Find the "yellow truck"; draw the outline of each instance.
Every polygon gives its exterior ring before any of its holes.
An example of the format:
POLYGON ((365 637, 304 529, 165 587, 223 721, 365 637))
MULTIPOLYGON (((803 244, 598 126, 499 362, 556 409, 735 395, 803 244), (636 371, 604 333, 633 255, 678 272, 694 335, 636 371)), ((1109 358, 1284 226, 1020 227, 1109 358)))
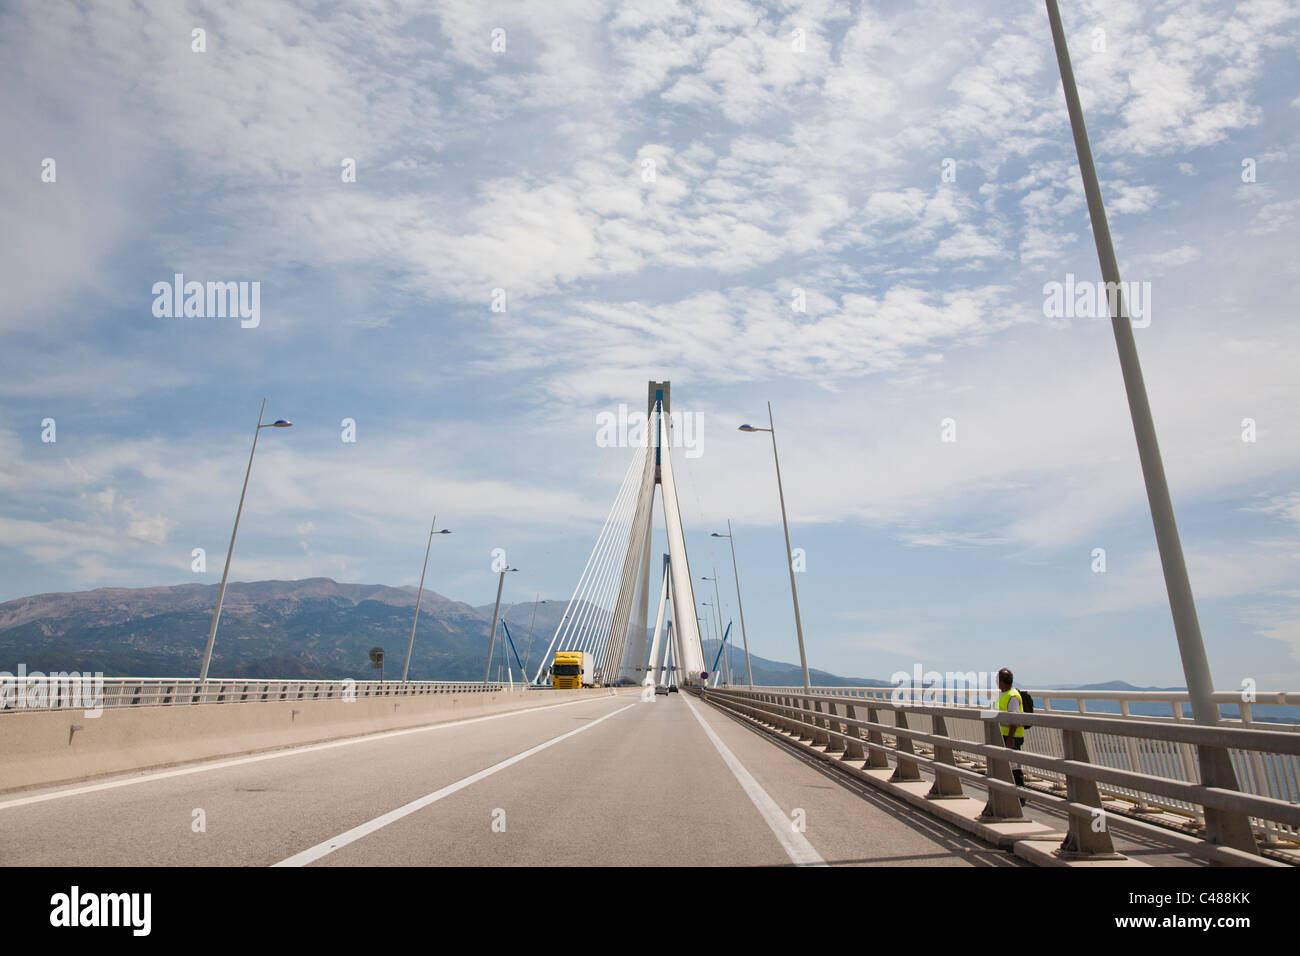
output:
POLYGON ((552 677, 552 685, 554 689, 575 689, 594 686, 594 658, 586 651, 556 651, 551 671, 552 677))

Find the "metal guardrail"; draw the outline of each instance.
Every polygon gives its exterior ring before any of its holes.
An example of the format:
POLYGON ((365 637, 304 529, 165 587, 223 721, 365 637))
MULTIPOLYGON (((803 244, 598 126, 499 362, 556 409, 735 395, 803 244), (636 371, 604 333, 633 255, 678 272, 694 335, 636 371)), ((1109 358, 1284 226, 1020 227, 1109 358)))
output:
MULTIPOLYGON (((1100 716, 1087 707, 1111 705, 1117 716, 1133 720, 1194 725, 1190 712, 1190 697, 1186 691, 1128 691, 1029 689, 1037 712, 1100 716), (1132 713, 1133 705, 1168 704, 1168 715, 1132 713), (1073 710, 1060 707, 1060 703, 1074 702, 1073 710)), ((1141 745, 1133 738, 1088 732, 1087 741, 1093 760, 1107 767, 1137 771, 1200 785, 1200 764, 1194 747, 1188 743, 1165 740, 1144 741, 1141 745)), ((1229 748, 1229 756, 1242 791, 1293 802, 1300 801, 1300 758, 1229 748)), ((1223 727, 1250 727, 1300 734, 1300 692, 1255 692, 1248 701, 1238 692, 1215 692, 1213 698, 1218 705, 1237 708, 1239 716, 1222 718, 1223 727), (1256 705, 1293 707, 1297 723, 1271 722, 1253 719, 1256 705)), ((1191 827, 1204 827, 1204 809, 1197 803, 1111 784, 1101 787, 1104 795, 1129 801, 1138 815, 1162 811, 1186 819, 1191 827)), ((893 706, 895 688, 813 687, 814 695, 877 701, 893 706)), ((1029 727, 1023 752, 1064 757, 1060 735, 1029 727)), ((1258 821, 1264 843, 1300 844, 1300 831, 1293 827, 1279 827, 1271 820, 1258 821)), ((976 720, 957 718, 949 721, 949 732, 961 739, 978 742, 984 738, 976 720)), ((1045 769, 1026 770, 1026 777, 1058 790, 1065 784, 1061 774, 1045 769)), ((970 706, 992 706, 982 691, 958 689, 954 703, 964 701, 970 706)), ((803 687, 760 688, 762 690, 802 695, 803 687)), ((934 704, 930 697, 903 697, 934 704)))
POLYGON ((0 714, 67 708, 85 709, 278 701, 326 700, 354 700, 366 698, 424 696, 435 694, 486 693, 504 691, 505 684, 496 683, 436 681, 265 680, 173 678, 96 678, 91 675, 72 676, 10 677, 0 688, 0 714))
MULTIPOLYGON (((1020 818, 1019 798, 1064 806, 1071 818, 1066 852, 1092 856, 1113 854, 1108 830, 1098 834, 1089 825, 1101 808, 1102 794, 1132 796, 1149 807, 1167 805, 1191 808, 1202 821, 1205 809, 1246 814, 1263 845, 1300 844, 1300 802, 1296 802, 1300 747, 1300 733, 1238 724, 1207 727, 1189 721, 1037 711, 1017 716, 1016 722, 1028 726, 1024 750, 1012 751, 1004 747, 997 727, 1008 716, 980 708, 895 701, 891 692, 840 694, 769 688, 708 690, 706 699, 849 760, 863 760, 867 769, 887 769, 894 760, 894 779, 920 781, 919 767, 925 766, 936 774, 932 797, 962 796, 961 779, 979 782, 990 791, 991 820, 1020 818), (1196 746, 1225 747, 1239 770, 1263 763, 1273 774, 1243 775, 1240 792, 1207 787, 1200 784, 1196 746), (1014 786, 1011 774, 1012 762, 1053 785, 1049 791, 1014 786)), ((1110 814, 1116 829, 1133 829, 1220 862, 1266 864, 1274 862, 1189 834, 1110 814)))
MULTIPOLYGON (((1036 709, 1048 712, 1088 713, 1088 702, 1114 703, 1121 715, 1142 719, 1146 718, 1192 720, 1190 712, 1184 713, 1183 706, 1190 708, 1190 695, 1185 691, 1126 691, 1023 688, 1034 697, 1036 709), (1169 704, 1169 714, 1132 714, 1131 707, 1135 704, 1169 704), (1053 703, 1071 700, 1075 705, 1073 710, 1060 708, 1053 703)), ((1300 691, 1285 692, 1281 691, 1252 692, 1246 700, 1241 692, 1219 691, 1212 695, 1215 703, 1239 709, 1240 717, 1226 716, 1223 724, 1241 723, 1246 725, 1268 723, 1254 720, 1254 706, 1274 706, 1293 707, 1296 723, 1278 723, 1276 728, 1300 731, 1300 691)), ((892 701, 896 692, 896 688, 815 686, 810 690, 814 694, 892 701)), ((978 706, 990 703, 984 692, 975 689, 957 688, 956 699, 949 698, 953 691, 941 689, 934 691, 941 700, 935 701, 921 694, 915 694, 915 699, 929 703, 940 702, 960 703, 964 699, 969 705, 978 706)), ((753 689, 794 693, 804 693, 803 686, 762 686, 753 689)), ((728 689, 749 689, 733 683, 728 689)))

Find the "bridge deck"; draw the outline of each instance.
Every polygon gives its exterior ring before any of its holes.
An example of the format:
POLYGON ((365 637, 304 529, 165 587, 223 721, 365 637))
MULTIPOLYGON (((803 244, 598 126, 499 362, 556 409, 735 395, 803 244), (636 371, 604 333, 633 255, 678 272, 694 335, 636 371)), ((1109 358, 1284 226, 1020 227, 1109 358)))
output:
POLYGON ((846 782, 702 702, 675 694, 645 703, 634 693, 523 712, 117 778, 0 798, 0 863, 7 865, 267 865, 288 861, 318 865, 530 865, 579 864, 651 865, 781 865, 820 858, 831 864, 1017 865, 1021 862, 917 811, 846 782), (807 831, 798 837, 788 823, 801 808, 807 831), (202 809, 207 832, 192 829, 197 809, 202 809), (705 726, 732 756, 726 760, 705 726))

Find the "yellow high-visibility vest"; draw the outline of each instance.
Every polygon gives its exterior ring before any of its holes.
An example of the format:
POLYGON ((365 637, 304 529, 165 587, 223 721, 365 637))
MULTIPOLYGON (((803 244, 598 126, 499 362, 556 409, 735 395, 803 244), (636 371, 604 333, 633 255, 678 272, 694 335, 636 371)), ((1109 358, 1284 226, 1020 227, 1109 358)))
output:
MULTIPOLYGON (((1008 700, 1013 696, 1015 697, 1020 706, 1020 712, 1023 713, 1023 700, 1019 691, 1013 687, 1008 691, 1002 693, 998 700, 998 711, 1008 711, 1008 700)), ((1017 738, 1024 738, 1025 734, 1025 727, 1022 725, 1017 727, 1014 736, 1017 738)), ((1003 737, 1011 735, 1010 725, 1000 725, 1000 731, 1003 737)))

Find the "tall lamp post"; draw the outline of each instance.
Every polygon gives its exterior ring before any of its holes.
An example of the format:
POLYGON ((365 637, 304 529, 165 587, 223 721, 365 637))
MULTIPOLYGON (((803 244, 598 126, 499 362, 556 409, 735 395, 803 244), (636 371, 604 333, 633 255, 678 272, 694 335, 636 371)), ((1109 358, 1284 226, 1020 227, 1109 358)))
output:
MULTIPOLYGON (((706 581, 712 581, 715 586, 715 598, 714 607, 717 618, 718 632, 721 640, 726 637, 723 629, 720 612, 720 597, 718 589, 716 573, 716 566, 713 577, 702 576, 701 580, 706 581)), ((725 641, 724 643, 723 660, 724 660, 729 683, 734 683, 734 679, 731 671, 730 656, 729 652, 725 650, 725 641)))
POLYGON ((525 674, 524 678, 526 681, 526 672, 528 664, 531 658, 531 645, 533 634, 537 610, 540 603, 548 603, 540 600, 540 592, 538 592, 535 598, 528 639, 528 643, 524 661, 525 674))
MULTIPOLYGON (((1214 697, 1213 682, 1196 609, 1128 310, 1123 300, 1122 283, 1075 80, 1057 0, 1045 1, 1102 276, 1106 283, 1113 330, 1180 655, 1195 721, 1201 725, 1217 725, 1221 719, 1214 697)), ((1208 838, 1254 854, 1258 852, 1247 814, 1206 807, 1205 814, 1208 838)), ((1198 746, 1202 783, 1216 789, 1237 790, 1237 778, 1226 747, 1198 746)))
POLYGON ((422 591, 432 539, 435 534, 451 534, 451 530, 445 529, 436 532, 436 514, 432 523, 425 556, 414 615, 407 655, 403 672, 402 681, 406 682, 411 658, 416 627, 422 596, 422 591))
MULTIPOLYGON (((711 623, 706 611, 702 619, 697 613, 697 621, 702 637, 701 644, 708 640, 712 640, 711 629, 711 623)), ((707 602, 702 602, 700 607, 708 607, 707 602)), ((705 659, 705 665, 707 666, 709 662, 705 659)), ((706 686, 707 686, 707 678, 704 678, 706 686)))
MULTIPOLYGON (((505 631, 507 622, 508 614, 516 607, 520 606, 520 602, 515 602, 508 606, 506 610, 501 616, 501 622, 502 630, 505 631)), ((503 659, 506 671, 508 675, 512 674, 506 645, 503 643, 503 659)), ((521 670, 521 681, 526 686, 525 672, 521 670)), ((515 653, 518 663, 517 647, 516 645, 515 653)), ((500 666, 498 672, 498 682, 500 679, 500 666)), ((521 667, 525 666, 521 661, 521 667)), ((535 617, 535 607, 534 609, 534 619, 535 617)))
POLYGON ((772 436, 772 440, 785 538, 787 553, 787 568, 789 572, 804 687, 807 693, 811 692, 810 678, 807 664, 797 592, 790 539, 782 486, 770 400, 768 403, 770 427, 766 429, 745 424, 739 425, 739 430, 747 432, 769 432, 772 436))
POLYGON ((207 679, 217 629, 225 593, 233 550, 246 493, 258 436, 263 427, 288 428, 293 424, 287 420, 281 419, 263 425, 262 420, 266 402, 264 397, 261 407, 245 477, 219 591, 217 604, 212 620, 199 676, 200 681, 207 679))
MULTIPOLYGON (((714 638, 713 629, 713 622, 705 610, 703 618, 696 617, 704 626, 706 639, 712 640, 714 638)), ((710 602, 700 602, 700 608, 707 608, 711 606, 710 602)))
POLYGON ((490 671, 495 641, 495 635, 498 623, 503 586, 506 573, 519 571, 516 567, 505 568, 500 572, 498 590, 494 610, 488 655, 485 670, 484 683, 488 683, 490 679, 490 671))
POLYGON ((743 612, 743 604, 741 600, 738 575, 731 524, 728 518, 728 533, 724 535, 717 533, 711 533, 713 537, 727 538, 731 547, 731 552, 733 559, 733 571, 735 576, 739 613, 742 626, 742 636, 744 643, 746 657, 748 684, 752 690, 753 685, 752 672, 743 612))

